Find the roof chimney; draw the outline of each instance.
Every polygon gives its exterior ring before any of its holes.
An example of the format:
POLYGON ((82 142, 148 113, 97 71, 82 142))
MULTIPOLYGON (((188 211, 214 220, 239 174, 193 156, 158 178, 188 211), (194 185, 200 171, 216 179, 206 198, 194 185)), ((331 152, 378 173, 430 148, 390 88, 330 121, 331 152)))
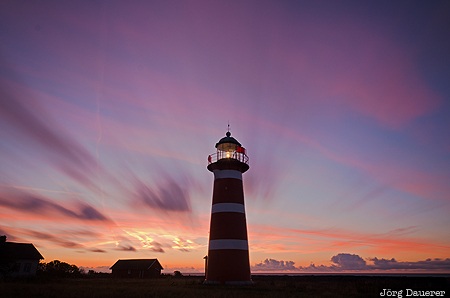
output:
POLYGON ((0 244, 1 244, 6 242, 7 236, 6 235, 2 235, 1 237, 0 235, 0 244))

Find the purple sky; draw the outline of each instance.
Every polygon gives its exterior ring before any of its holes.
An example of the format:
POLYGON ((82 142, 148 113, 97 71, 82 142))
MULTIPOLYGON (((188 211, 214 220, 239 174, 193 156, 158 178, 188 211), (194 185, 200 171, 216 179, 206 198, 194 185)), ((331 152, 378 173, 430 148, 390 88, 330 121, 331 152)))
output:
POLYGON ((86 267, 111 266, 119 258, 158 258, 167 270, 202 271, 207 247, 213 176, 206 168, 208 154, 215 152, 214 144, 224 136, 229 121, 232 133, 248 150, 250 169, 244 176, 251 265, 254 271, 418 270, 450 271, 450 128, 450 3, 446 1, 51 1, 1 1, 0 14, 0 234, 6 234, 9 241, 33 242, 48 262, 57 259, 86 267))

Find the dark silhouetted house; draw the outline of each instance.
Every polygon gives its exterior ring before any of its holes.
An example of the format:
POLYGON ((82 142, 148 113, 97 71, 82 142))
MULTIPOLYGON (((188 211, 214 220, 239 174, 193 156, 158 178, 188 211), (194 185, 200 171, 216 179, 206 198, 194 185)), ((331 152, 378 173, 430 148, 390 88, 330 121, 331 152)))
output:
POLYGON ((129 259, 125 260, 118 260, 111 268, 113 277, 121 277, 142 278, 146 278, 159 277, 163 268, 157 259, 129 259))
POLYGON ((34 246, 33 244, 29 243, 24 243, 6 242, 6 236, 0 236, 0 276, 11 276, 15 277, 20 276, 32 276, 36 275, 37 268, 40 260, 44 258, 34 246))

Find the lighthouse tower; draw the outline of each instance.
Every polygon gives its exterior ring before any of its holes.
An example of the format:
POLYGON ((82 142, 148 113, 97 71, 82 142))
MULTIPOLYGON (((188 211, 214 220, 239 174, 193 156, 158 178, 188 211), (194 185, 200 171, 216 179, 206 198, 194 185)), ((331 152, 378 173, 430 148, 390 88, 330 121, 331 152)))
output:
POLYGON ((216 143, 216 153, 209 155, 207 169, 214 173, 214 182, 212 203, 208 255, 206 259, 206 284, 252 284, 251 279, 245 209, 242 174, 249 169, 247 152, 236 139, 232 137, 230 132, 228 131, 225 136, 216 143))

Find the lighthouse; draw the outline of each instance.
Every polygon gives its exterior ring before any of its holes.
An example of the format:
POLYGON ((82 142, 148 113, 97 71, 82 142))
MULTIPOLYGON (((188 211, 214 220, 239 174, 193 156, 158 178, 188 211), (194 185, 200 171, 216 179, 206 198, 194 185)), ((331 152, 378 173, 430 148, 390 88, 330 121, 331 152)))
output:
POLYGON ((208 164, 207 169, 214 174, 214 179, 211 214, 208 254, 206 261, 206 284, 235 284, 239 285, 252 284, 250 271, 249 252, 243 186, 243 174, 249 169, 247 151, 229 132, 215 144, 216 152, 208 156, 208 164))

